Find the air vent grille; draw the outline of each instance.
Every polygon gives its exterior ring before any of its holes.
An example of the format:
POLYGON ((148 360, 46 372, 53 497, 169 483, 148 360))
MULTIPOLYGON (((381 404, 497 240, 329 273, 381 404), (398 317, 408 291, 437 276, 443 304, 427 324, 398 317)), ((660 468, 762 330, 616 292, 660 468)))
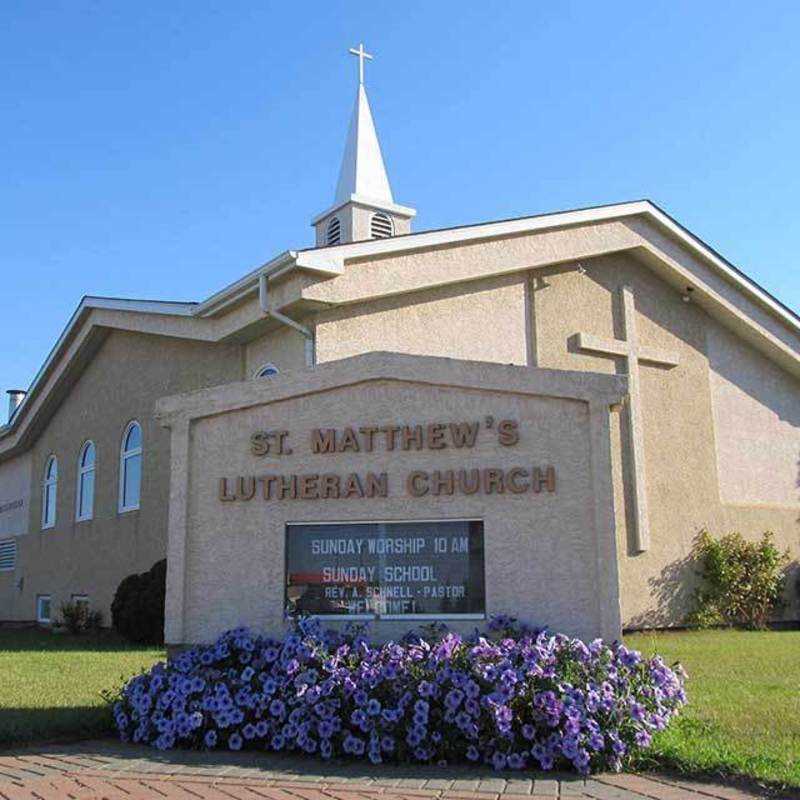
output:
POLYGON ((338 217, 333 217, 327 225, 326 240, 327 245, 335 245, 340 243, 341 239, 341 224, 338 217))
POLYGON ((15 539, 11 539, 0 542, 0 571, 10 571, 15 569, 16 563, 16 553, 17 551, 15 539))
POLYGON ((390 238, 393 234, 393 226, 391 218, 385 214, 377 211, 372 217, 371 222, 371 235, 372 239, 377 239, 390 238))

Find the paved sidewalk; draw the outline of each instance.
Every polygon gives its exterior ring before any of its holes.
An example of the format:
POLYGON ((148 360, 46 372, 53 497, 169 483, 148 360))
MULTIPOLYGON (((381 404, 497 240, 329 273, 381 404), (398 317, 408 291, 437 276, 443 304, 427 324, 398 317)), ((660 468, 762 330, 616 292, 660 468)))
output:
POLYGON ((436 767, 374 766, 357 762, 326 763, 318 760, 278 754, 174 751, 162 754, 149 748, 121 744, 110 739, 0 752, 0 799, 7 800, 402 800, 450 799, 455 800, 551 800, 558 798, 593 798, 597 800, 740 800, 761 796, 724 786, 655 775, 601 775, 585 780, 569 775, 535 773, 496 773, 476 767, 436 767))

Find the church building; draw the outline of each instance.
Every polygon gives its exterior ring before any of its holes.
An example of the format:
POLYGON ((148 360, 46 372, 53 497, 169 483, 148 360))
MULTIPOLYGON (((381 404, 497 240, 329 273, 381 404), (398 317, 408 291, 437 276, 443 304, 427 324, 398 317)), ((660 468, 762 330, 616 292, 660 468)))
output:
POLYGON ((467 631, 501 611, 573 635, 614 639, 624 629, 682 625, 698 578, 691 554, 698 532, 739 532, 753 540, 768 530, 791 556, 793 572, 779 620, 800 620, 796 582, 800 545, 800 318, 653 203, 646 200, 425 231, 412 230, 416 211, 393 197, 363 80, 365 52, 360 45, 358 87, 333 203, 312 218, 315 246, 284 251, 208 298, 195 303, 84 297, 27 391, 10 391, 9 417, 0 430, 0 622, 57 622, 64 601, 86 602, 110 621, 110 603, 121 580, 167 557, 166 641, 171 645, 212 640, 225 629, 242 624, 270 632, 282 628, 285 608, 337 621, 366 620, 384 637, 436 620, 467 631))

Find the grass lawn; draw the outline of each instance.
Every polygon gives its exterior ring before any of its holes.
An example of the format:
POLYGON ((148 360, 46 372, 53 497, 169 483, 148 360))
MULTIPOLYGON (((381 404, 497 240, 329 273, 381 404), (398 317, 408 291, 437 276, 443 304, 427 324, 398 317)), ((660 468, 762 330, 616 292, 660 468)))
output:
MULTIPOLYGON (((638 766, 643 768, 666 767, 687 771, 741 775, 800 788, 800 631, 768 632, 712 631, 631 634, 625 643, 648 654, 659 652, 669 663, 680 661, 688 672, 689 706, 670 729, 656 737, 654 747, 638 766)), ((130 646, 108 634, 91 637, 74 637, 33 630, 0 632, 0 746, 29 741, 98 735, 111 730, 111 717, 99 692, 118 687, 122 681, 164 657, 163 649, 130 646)))
POLYGON ((126 678, 166 656, 162 649, 131 646, 108 634, 75 637, 65 634, 53 635, 47 631, 31 630, 0 630, 0 746, 30 741, 98 735, 111 730, 111 716, 100 694, 102 690, 116 688, 126 678))
POLYGON ((660 653, 668 663, 680 661, 688 673, 687 690, 690 703, 681 717, 655 739, 653 754, 657 760, 655 765, 648 758, 641 766, 664 766, 692 772, 711 772, 744 776, 800 788, 800 631, 707 631, 643 633, 625 636, 626 644, 647 654, 660 653))

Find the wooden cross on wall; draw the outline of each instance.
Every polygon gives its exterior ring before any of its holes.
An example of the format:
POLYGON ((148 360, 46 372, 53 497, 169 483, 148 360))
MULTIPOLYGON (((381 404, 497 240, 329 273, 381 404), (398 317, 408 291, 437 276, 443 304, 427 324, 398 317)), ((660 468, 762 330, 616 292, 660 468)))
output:
POLYGON ((621 290, 624 340, 607 339, 584 333, 577 333, 577 347, 581 352, 625 358, 629 388, 627 412, 628 416, 629 447, 631 456, 635 528, 634 537, 635 549, 639 552, 647 551, 650 541, 645 468, 644 440, 641 403, 639 366, 640 362, 673 369, 678 363, 677 356, 672 353, 640 344, 637 331, 633 290, 625 285, 621 290))

